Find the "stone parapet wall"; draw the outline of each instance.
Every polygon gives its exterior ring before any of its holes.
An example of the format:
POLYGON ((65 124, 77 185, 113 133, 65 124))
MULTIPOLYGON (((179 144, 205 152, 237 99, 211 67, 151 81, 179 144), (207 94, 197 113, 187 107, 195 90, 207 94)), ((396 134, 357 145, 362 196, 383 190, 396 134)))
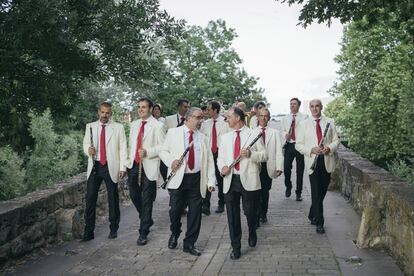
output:
MULTIPOLYGON (((84 221, 84 214, 86 183, 86 173, 82 173, 67 180, 67 181, 56 184, 50 188, 36 191, 19 198, 7 201, 0 202, 0 265, 4 264, 10 259, 18 258, 32 251, 37 248, 43 247, 58 242, 79 238, 83 235, 84 221)), ((107 197, 105 185, 103 183, 98 196, 97 209, 97 221, 103 221, 107 215, 107 197)), ((120 192, 120 201, 127 200, 124 194, 120 192)))
POLYGON ((361 222, 358 233, 357 246, 365 248, 365 247, 385 249, 396 259, 407 275, 414 275, 414 187, 394 176, 385 170, 376 166, 369 161, 340 145, 338 152, 338 164, 336 169, 332 176, 332 182, 333 187, 341 191, 344 197, 350 201, 354 208, 361 216, 361 222))

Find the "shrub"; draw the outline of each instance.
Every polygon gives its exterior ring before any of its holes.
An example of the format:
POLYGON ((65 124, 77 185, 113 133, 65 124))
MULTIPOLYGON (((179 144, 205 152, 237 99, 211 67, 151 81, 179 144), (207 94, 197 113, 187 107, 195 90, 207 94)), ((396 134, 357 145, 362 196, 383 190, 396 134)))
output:
POLYGON ((414 164, 409 164, 409 162, 405 162, 404 160, 396 159, 387 164, 390 171, 392 173, 408 182, 409 184, 414 185, 414 164))
POLYGON ((25 170, 22 168, 23 160, 18 154, 13 151, 10 146, 0 147, 0 200, 7 200, 23 194, 25 190, 24 177, 25 179, 25 170))
POLYGON ((31 117, 30 133, 35 142, 34 148, 30 155, 27 167, 27 182, 28 190, 30 191, 53 184, 57 181, 64 179, 78 172, 79 170, 79 147, 81 146, 73 136, 69 135, 60 135, 56 134, 53 128, 53 123, 50 111, 48 108, 42 115, 38 116, 31 112, 29 116, 31 117))

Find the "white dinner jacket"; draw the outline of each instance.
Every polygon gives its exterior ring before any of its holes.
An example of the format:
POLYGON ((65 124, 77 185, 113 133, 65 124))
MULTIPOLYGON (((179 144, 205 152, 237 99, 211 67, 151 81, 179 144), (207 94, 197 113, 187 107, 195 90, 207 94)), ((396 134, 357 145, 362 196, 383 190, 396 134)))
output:
MULTIPOLYGON (((318 146, 317 136, 316 131, 316 124, 313 117, 309 117, 309 118, 301 122, 297 128, 295 149, 305 156, 305 164, 308 170, 308 175, 312 174, 313 172, 310 168, 316 156, 316 155, 311 153, 312 148, 318 146)), ((324 145, 330 147, 330 153, 324 156, 324 160, 326 169, 328 173, 332 173, 335 168, 335 154, 337 150, 339 144, 339 140, 336 128, 335 127, 333 119, 321 116, 320 127, 321 125, 322 136, 324 132, 327 122, 330 122, 330 127, 329 127, 324 145)))
MULTIPOLYGON (((151 115, 147 120, 144 130, 144 134, 142 144, 142 148, 146 150, 147 156, 142 160, 142 164, 147 178, 152 181, 156 181, 158 179, 160 162, 158 155, 162 145, 165 139, 165 129, 163 124, 157 120, 151 115)), ((129 145, 129 149, 128 168, 132 168, 134 161, 136 153, 137 147, 137 142, 138 136, 141 126, 142 119, 139 119, 132 122, 130 126, 129 145)))
MULTIPOLYGON (((246 191, 253 191, 261 189, 260 176, 259 178, 260 163, 267 161, 267 155, 261 138, 250 148, 251 154, 250 158, 243 158, 240 162, 240 177, 241 183, 246 191)), ((219 152, 217 162, 218 169, 221 172, 224 166, 228 166, 234 161, 233 154, 236 135, 235 129, 221 136, 221 141, 219 147, 219 152)), ((240 129, 241 149, 246 148, 258 135, 260 133, 245 126, 240 129)), ((223 193, 227 193, 230 188, 234 167, 229 174, 223 178, 223 193)))
MULTIPOLYGON (((266 132, 265 147, 268 159, 266 162, 267 166, 268 176, 271 178, 276 178, 276 170, 283 171, 284 169, 284 158, 282 150, 281 135, 279 131, 268 126, 267 125, 266 132)), ((260 126, 255 129, 256 133, 262 132, 262 128, 260 126)))
POLYGON ((168 129, 172 128, 176 128, 180 121, 181 116, 177 113, 176 114, 168 116, 165 118, 165 122, 164 122, 167 128, 168 129))
MULTIPOLYGON (((105 131, 106 151, 108 168, 110 176, 113 182, 116 183, 119 181, 119 171, 126 171, 127 163, 127 145, 126 138, 123 125, 112 121, 108 121, 105 131)), ((99 140, 100 138, 98 134, 101 122, 99 120, 94 122, 86 124, 86 128, 83 143, 84 152, 88 157, 87 177, 88 179, 90 175, 94 164, 94 157, 88 155, 88 149, 91 145, 90 140, 90 128, 92 128, 93 140, 93 146, 97 149, 98 138, 99 140)))
MULTIPOLYGON (((286 134, 290 133, 289 132, 293 117, 292 114, 288 114, 281 119, 281 129, 282 143, 285 144, 286 142, 286 134)), ((296 114, 295 129, 295 137, 298 126, 298 124, 302 121, 308 118, 308 115, 304 114, 300 112, 297 112, 296 114)))
MULTIPOLYGON (((184 125, 177 128, 172 128, 168 130, 166 138, 159 153, 161 160, 165 163, 168 168, 168 176, 171 172, 171 166, 173 161, 179 159, 185 150, 185 140, 184 125)), ((201 144, 201 159, 200 182, 200 193, 203 199, 205 197, 208 187, 214 187, 216 181, 214 163, 211 151, 208 147, 207 137, 205 135, 198 131, 201 144)), ((183 163, 169 183, 167 187, 169 189, 178 189, 182 182, 187 164, 187 158, 185 158, 183 163)))
MULTIPOLYGON (((228 126, 228 125, 224 120, 222 116, 219 116, 216 123, 217 141, 217 147, 218 147, 220 143, 220 139, 222 135, 230 131, 231 130, 228 126)), ((205 121, 202 124, 200 131, 206 135, 208 139, 208 146, 211 150, 212 140, 212 129, 214 121, 213 119, 209 119, 205 121)))

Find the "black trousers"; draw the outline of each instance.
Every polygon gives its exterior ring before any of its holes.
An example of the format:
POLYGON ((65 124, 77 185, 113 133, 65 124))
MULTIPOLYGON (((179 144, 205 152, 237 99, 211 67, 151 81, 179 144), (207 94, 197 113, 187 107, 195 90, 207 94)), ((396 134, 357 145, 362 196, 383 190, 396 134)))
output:
POLYGON ((144 168, 142 168, 141 181, 141 185, 138 184, 138 174, 139 166, 135 161, 131 169, 128 169, 128 183, 130 196, 133 203, 138 212, 140 220, 140 224, 139 231, 140 235, 147 236, 150 228, 153 224, 152 213, 153 207, 153 203, 156 197, 156 181, 152 181, 147 178, 145 173, 144 168))
POLYGON ((249 236, 256 236, 256 222, 257 214, 258 198, 260 191, 246 191, 243 187, 240 180, 240 176, 233 174, 230 188, 228 192, 224 196, 226 207, 229 229, 230 234, 231 244, 234 249, 241 249, 241 237, 242 233, 240 213, 240 198, 242 198, 243 211, 247 219, 248 226, 249 232, 249 236))
POLYGON ((292 164, 294 159, 296 159, 296 195, 301 195, 303 187, 304 162, 304 156, 298 152, 295 148, 295 143, 287 143, 285 147, 284 156, 284 167, 285 185, 288 190, 292 188, 291 176, 292 164))
POLYGON ((164 162, 160 161, 160 172, 163 179, 163 181, 165 181, 167 177, 168 169, 168 168, 165 164, 164 162))
MULTIPOLYGON (((223 178, 220 174, 217 164, 218 150, 217 153, 213 154, 213 157, 215 169, 215 174, 217 182, 218 192, 218 205, 224 206, 225 202, 224 203, 223 184, 223 178)), ((206 196, 203 200, 203 209, 210 209, 210 205, 211 205, 210 201, 211 197, 211 193, 208 191, 207 190, 206 196)))
POLYGON ((324 156, 322 155, 318 157, 316 168, 313 173, 309 176, 311 187, 311 193, 312 205, 311 205, 308 217, 310 220, 315 219, 317 226, 324 226, 323 207, 323 201, 326 195, 327 191, 330 181, 331 174, 327 172, 325 167, 324 160, 324 156))
POLYGON ((184 240, 184 247, 189 247, 194 245, 198 238, 201 225, 202 198, 200 192, 200 172, 192 174, 184 174, 184 176, 181 185, 176 189, 169 189, 170 199, 170 208, 169 212, 171 225, 170 226, 171 233, 178 238, 181 231, 181 216, 185 207, 185 203, 188 202, 187 225, 187 229, 184 240))
POLYGON ((261 165, 260 179, 261 183, 261 189, 259 195, 259 200, 258 217, 260 218, 264 218, 267 216, 269 199, 269 192, 271 188, 272 182, 272 178, 269 177, 267 167, 267 163, 265 162, 264 161, 261 165))
POLYGON ((118 190, 118 184, 113 182, 110 176, 107 164, 103 166, 97 161, 95 161, 93 169, 87 181, 86 198, 86 205, 84 217, 85 219, 85 234, 89 234, 93 232, 95 228, 96 210, 96 205, 98 194, 102 181, 104 181, 106 186, 107 192, 109 211, 110 231, 113 232, 117 231, 119 227, 120 217, 119 197, 118 190))

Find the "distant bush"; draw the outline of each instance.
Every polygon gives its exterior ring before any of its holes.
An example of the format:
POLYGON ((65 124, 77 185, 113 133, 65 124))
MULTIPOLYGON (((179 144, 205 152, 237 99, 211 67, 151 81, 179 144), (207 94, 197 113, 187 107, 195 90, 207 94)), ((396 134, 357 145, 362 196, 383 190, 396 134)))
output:
POLYGON ((5 200, 10 199, 23 194, 25 191, 25 185, 24 181, 25 175, 25 171, 22 167, 23 163, 23 159, 8 146, 0 148, 0 200, 5 200))
POLYGON ((405 160, 397 160, 397 159, 388 163, 388 167, 391 172, 392 173, 408 182, 409 184, 414 185, 414 164, 408 164, 410 163, 403 161, 405 160))
POLYGON ((76 138, 70 135, 58 135, 54 130, 52 116, 48 108, 41 116, 30 113, 31 120, 30 131, 31 135, 34 139, 35 143, 34 148, 30 153, 30 157, 27 166, 26 180, 28 189, 30 191, 43 187, 48 186, 58 181, 66 178, 79 172, 79 147, 81 147, 76 138))

